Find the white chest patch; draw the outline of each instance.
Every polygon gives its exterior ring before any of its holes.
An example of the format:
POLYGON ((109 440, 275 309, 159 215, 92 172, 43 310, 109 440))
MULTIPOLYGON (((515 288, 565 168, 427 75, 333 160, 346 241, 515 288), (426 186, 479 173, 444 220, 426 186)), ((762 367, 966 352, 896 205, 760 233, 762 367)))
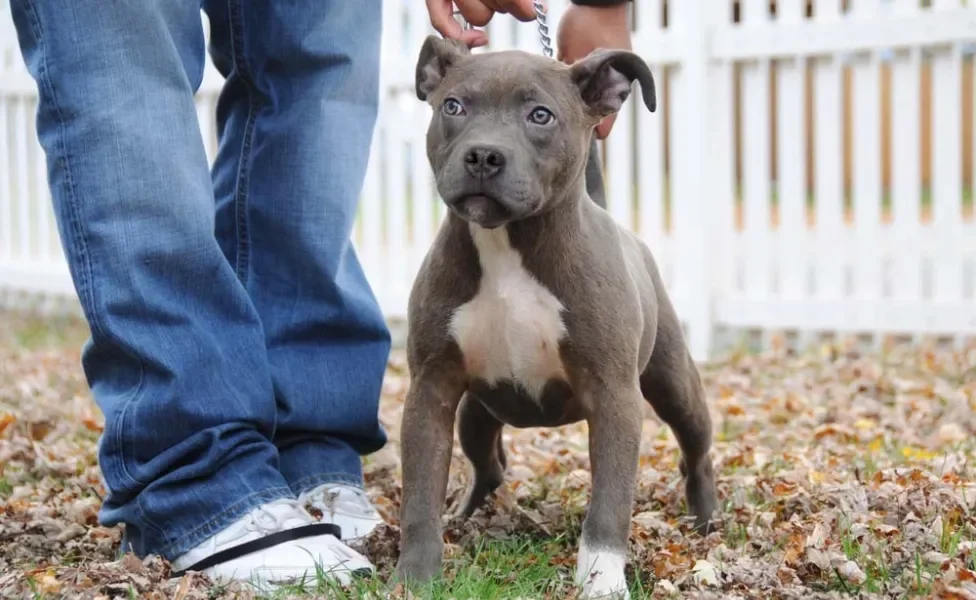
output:
POLYGON ((506 227, 489 230, 471 224, 470 229, 482 269, 482 277, 477 295, 456 310, 451 320, 451 331, 463 354, 468 375, 482 379, 490 384, 509 379, 537 400, 546 384, 551 378, 565 379, 565 372, 559 353, 559 342, 567 333, 560 314, 563 307, 559 300, 524 268, 520 254, 511 247, 506 227))

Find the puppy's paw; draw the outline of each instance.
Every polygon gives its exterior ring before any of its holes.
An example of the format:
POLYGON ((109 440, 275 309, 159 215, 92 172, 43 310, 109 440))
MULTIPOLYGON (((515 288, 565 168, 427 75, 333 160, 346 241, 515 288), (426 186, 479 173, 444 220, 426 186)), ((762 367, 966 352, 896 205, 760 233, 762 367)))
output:
POLYGON ((577 560, 576 584, 582 588, 581 598, 588 600, 603 599, 629 600, 630 596, 625 574, 626 554, 620 551, 611 549, 598 549, 588 548, 584 543, 580 548, 577 560))
POLYGON ((690 514, 695 517, 694 530, 701 535, 707 536, 715 529, 710 521, 715 517, 715 513, 718 507, 718 500, 714 476, 710 457, 706 457, 697 464, 695 470, 689 470, 682 459, 681 467, 686 480, 686 501, 688 505, 690 514))
POLYGON ((396 566, 394 575, 395 581, 411 584, 426 584, 441 574, 442 545, 435 543, 413 546, 402 552, 396 566))

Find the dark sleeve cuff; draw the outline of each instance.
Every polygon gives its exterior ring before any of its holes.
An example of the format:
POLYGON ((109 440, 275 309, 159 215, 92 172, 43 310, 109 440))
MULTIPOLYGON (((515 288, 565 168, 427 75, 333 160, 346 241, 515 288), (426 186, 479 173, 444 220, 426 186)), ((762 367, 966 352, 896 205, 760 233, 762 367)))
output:
POLYGON ((615 6, 629 2, 633 0, 571 0, 572 5, 601 7, 610 6, 615 6))

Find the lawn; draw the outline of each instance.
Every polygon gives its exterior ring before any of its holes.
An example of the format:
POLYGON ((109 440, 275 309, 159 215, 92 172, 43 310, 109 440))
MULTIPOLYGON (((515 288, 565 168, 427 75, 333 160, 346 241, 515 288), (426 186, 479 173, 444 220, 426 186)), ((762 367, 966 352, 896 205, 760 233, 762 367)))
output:
MULTIPOLYGON (((691 534, 686 522, 673 435, 649 411, 645 422, 639 486, 633 517, 629 574, 635 598, 976 598, 976 348, 886 347, 866 356, 841 343, 798 354, 776 349, 764 354, 738 353, 702 368, 717 433, 714 450, 722 507, 719 530, 705 539, 691 534)), ((379 578, 349 590, 335 589, 321 580, 263 595, 245 586, 215 587, 199 574, 172 581, 163 560, 114 559, 121 532, 96 524, 101 494, 94 448, 103 420, 90 398, 78 360, 86 332, 82 323, 0 312, 0 598, 405 598, 403 591, 383 584, 396 561, 398 488, 397 427, 408 378, 400 353, 391 357, 380 416, 390 433, 391 444, 366 462, 368 489, 389 523, 374 534, 363 549, 380 568, 379 578)), ((445 579, 411 597, 440 599, 571 598, 575 548, 590 486, 584 425, 553 430, 509 431, 506 443, 509 460, 507 482, 490 506, 465 523, 448 523, 445 579)), ((458 501, 468 470, 456 445, 448 508, 458 501)))

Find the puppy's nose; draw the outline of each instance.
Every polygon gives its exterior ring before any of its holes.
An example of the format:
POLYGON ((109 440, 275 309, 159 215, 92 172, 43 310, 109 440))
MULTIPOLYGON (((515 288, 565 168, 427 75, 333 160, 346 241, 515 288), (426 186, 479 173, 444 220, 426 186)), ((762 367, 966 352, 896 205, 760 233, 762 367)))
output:
POLYGON ((501 173, 506 163, 503 153, 496 148, 490 147, 475 147, 468 150, 464 158, 467 171, 473 176, 481 178, 489 178, 501 173))

